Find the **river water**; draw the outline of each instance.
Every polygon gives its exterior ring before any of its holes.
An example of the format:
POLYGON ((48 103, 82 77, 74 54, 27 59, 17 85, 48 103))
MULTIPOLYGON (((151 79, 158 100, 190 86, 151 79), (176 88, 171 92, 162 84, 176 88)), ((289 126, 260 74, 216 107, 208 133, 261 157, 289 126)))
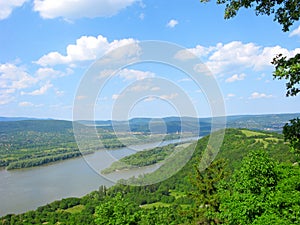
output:
MULTIPOLYGON (((63 161, 49 165, 25 169, 7 171, 5 170, 0 170, 0 217, 9 213, 20 213, 35 209, 38 207, 54 201, 69 197, 79 197, 99 188, 100 185, 111 186, 115 183, 101 176, 96 172, 109 166, 111 162, 106 158, 108 151, 98 151, 93 154, 78 158, 63 161)), ((121 149, 110 150, 109 153, 116 159, 135 153, 131 148, 119 148, 121 149)), ((136 171, 131 171, 127 172, 122 172, 120 176, 113 177, 113 180, 129 177, 137 175, 136 171)), ((161 142, 158 146, 164 146, 171 143, 176 143, 184 140, 174 140, 161 142)), ((140 145, 138 149, 147 149, 158 145, 158 144, 148 144, 140 145)), ((138 173, 146 173, 152 170, 151 168, 146 168, 143 170, 139 170, 138 173)), ((199 139, 198 138, 192 138, 192 140, 199 139)))

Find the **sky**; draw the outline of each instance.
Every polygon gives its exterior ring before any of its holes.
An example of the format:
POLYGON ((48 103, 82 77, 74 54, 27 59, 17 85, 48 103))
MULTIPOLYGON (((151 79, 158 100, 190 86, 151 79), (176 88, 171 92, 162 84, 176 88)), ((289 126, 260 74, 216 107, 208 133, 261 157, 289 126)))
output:
MULTIPOLYGON (((79 95, 78 90, 84 78, 95 63, 112 52, 127 45, 138 45, 148 40, 179 46, 194 56, 206 66, 215 82, 214 89, 222 94, 218 100, 223 102, 226 115, 286 113, 299 112, 300 97, 285 97, 285 81, 273 80, 272 73, 274 69, 270 62, 276 54, 281 53, 290 57, 300 52, 300 23, 296 22, 288 32, 282 32, 282 27, 267 16, 256 16, 254 10, 240 10, 235 18, 224 21, 224 6, 216 5, 214 0, 205 4, 195 0, 178 0, 168 1, 146 0, 64 0, 57 1, 48 0, 0 0, 0 116, 50 118, 72 120, 74 113, 74 104, 83 99, 85 95, 79 95)), ((141 117, 193 116, 180 111, 185 102, 192 102, 198 117, 208 117, 214 115, 212 108, 214 103, 207 92, 211 88, 196 82, 191 75, 164 63, 141 61, 135 64, 127 64, 115 73, 110 73, 103 86, 99 87, 99 92, 92 107, 96 119, 114 119, 114 112, 124 110, 115 106, 125 90, 134 89, 140 98, 128 103, 131 107, 123 107, 128 118, 141 117), (174 89, 164 85, 160 78, 177 87, 174 89)), ((175 55, 178 60, 188 60, 188 54, 175 55)), ((153 49, 158 58, 162 50, 158 46, 153 49)), ((123 57, 129 57, 127 51, 123 57)), ((106 71, 97 71, 100 75, 106 71)), ((90 87, 85 87, 87 92, 90 87)))

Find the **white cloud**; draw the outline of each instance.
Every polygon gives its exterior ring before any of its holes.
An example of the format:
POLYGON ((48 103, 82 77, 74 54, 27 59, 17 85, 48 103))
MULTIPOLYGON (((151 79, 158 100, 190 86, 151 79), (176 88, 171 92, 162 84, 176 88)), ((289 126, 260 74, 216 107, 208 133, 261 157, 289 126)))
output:
POLYGON ((68 70, 65 72, 59 71, 52 68, 45 67, 47 68, 40 68, 36 71, 36 75, 40 80, 49 79, 49 78, 52 79, 68 75, 74 72, 70 69, 66 69, 68 70))
POLYGON ((151 84, 147 84, 141 83, 143 84, 134 84, 130 89, 130 91, 135 92, 142 92, 150 90, 152 90, 152 86, 151 84))
POLYGON ((8 18, 11 14, 14 8, 19 7, 21 7, 27 0, 1 0, 0 3, 0 20, 2 20, 8 18))
POLYGON ((225 82, 230 83, 232 82, 244 80, 246 76, 244 73, 240 74, 241 75, 236 74, 234 75, 225 80, 225 82))
POLYGON ((178 96, 178 93, 172 93, 168 95, 161 95, 160 98, 166 100, 171 100, 178 96))
POLYGON ((10 63, 5 63, 7 64, 0 64, 0 80, 1 90, 6 89, 13 89, 17 90, 29 87, 33 84, 35 84, 38 80, 27 73, 25 69, 23 68, 10 63))
POLYGON ((235 94, 230 93, 226 95, 228 96, 226 97, 230 98, 235 97, 235 94))
POLYGON ((190 78, 184 78, 180 79, 177 81, 178 83, 185 82, 189 82, 194 81, 190 78))
POLYGON ((157 100, 157 97, 153 96, 149 96, 147 97, 142 101, 147 102, 151 102, 157 100))
POLYGON ((25 102, 21 102, 20 101, 19 106, 24 107, 31 107, 35 105, 33 103, 24 101, 25 102))
POLYGON ((300 26, 299 24, 298 28, 297 28, 290 33, 289 36, 289 37, 296 36, 300 36, 300 26))
POLYGON ((100 35, 96 37, 92 36, 83 36, 76 40, 76 44, 71 44, 66 47, 66 55, 63 55, 57 52, 51 52, 46 55, 42 56, 36 63, 42 66, 52 66, 60 64, 69 64, 71 65, 81 61, 95 60, 97 58, 104 55, 106 53, 120 47, 129 44, 133 44, 137 42, 133 39, 129 38, 130 39, 113 40, 115 41, 109 42, 106 38, 100 35))
POLYGON ((267 74, 263 73, 255 80, 261 80, 265 77, 267 76, 265 75, 267 74))
POLYGON ((117 94, 113 94, 112 97, 113 100, 115 100, 120 96, 117 94))
POLYGON ((255 99, 268 98, 272 98, 273 96, 272 95, 268 95, 264 93, 253 92, 249 98, 250 99, 255 99))
POLYGON ((192 59, 196 58, 196 55, 192 53, 194 52, 188 50, 188 49, 184 50, 181 50, 176 53, 174 57, 176 59, 181 60, 183 61, 192 59))
POLYGON ((49 82, 46 83, 46 84, 42 86, 38 89, 28 93, 24 92, 21 92, 21 95, 27 95, 36 96, 45 94, 52 86, 53 88, 53 85, 49 82))
POLYGON ((156 86, 153 87, 152 86, 150 90, 153 91, 157 91, 161 90, 161 88, 156 86))
POLYGON ((217 48, 215 47, 206 47, 199 45, 198 45, 194 48, 190 48, 185 50, 181 50, 175 54, 175 58, 181 60, 185 60, 194 59, 196 57, 202 58, 202 57, 206 56, 215 49, 217 48))
POLYGON ((130 69, 124 69, 120 71, 119 74, 120 77, 125 79, 126 80, 143 80, 143 79, 155 77, 155 73, 147 71, 143 71, 130 69))
MULTIPOLYGON (((268 67, 274 66, 270 63, 276 55, 280 53, 288 57, 291 57, 300 52, 300 48, 298 48, 291 50, 286 49, 279 46, 263 47, 258 45, 254 43, 243 43, 239 41, 234 41, 226 44, 220 43, 214 46, 207 47, 199 46, 199 45, 194 48, 188 49, 192 54, 188 54, 183 52, 178 52, 175 56, 175 58, 183 60, 189 59, 194 55, 202 57, 209 69, 215 74, 221 74, 230 72, 234 71, 238 72, 243 71, 246 69, 252 69, 256 71, 260 71, 268 67)), ((196 64, 195 69, 197 72, 198 70, 196 64)))
POLYGON ((79 100, 83 100, 88 98, 89 97, 84 95, 83 95, 76 96, 76 99, 79 100))
POLYGON ((193 69, 195 72, 202 74, 206 76, 213 76, 213 75, 210 70, 206 64, 200 63, 201 64, 196 64, 193 69))
POLYGON ((64 95, 65 92, 58 89, 55 89, 55 92, 56 96, 60 97, 64 95))
POLYGON ((14 99, 15 101, 15 97, 11 95, 3 93, 0 93, 0 105, 4 105, 9 103, 13 101, 14 99))
POLYGON ((173 28, 177 25, 178 25, 179 22, 177 20, 173 19, 171 19, 167 24, 166 26, 172 28, 173 28))
POLYGON ((143 20, 144 20, 145 16, 144 12, 143 14, 142 12, 139 16, 140 19, 143 20))
POLYGON ((88 18, 103 17, 108 17, 112 16, 116 14, 121 10, 131 5, 138 0, 75 0, 77 1, 71 0, 34 0, 34 11, 38 11, 42 18, 49 19, 60 17, 67 19, 75 19, 84 17, 88 18))
POLYGON ((25 68, 17 66, 17 65, 11 63, 7 63, 5 64, 0 64, 0 103, 1 105, 9 103, 15 99, 15 96, 16 92, 34 85, 38 82, 37 78, 32 76, 26 72, 25 68))

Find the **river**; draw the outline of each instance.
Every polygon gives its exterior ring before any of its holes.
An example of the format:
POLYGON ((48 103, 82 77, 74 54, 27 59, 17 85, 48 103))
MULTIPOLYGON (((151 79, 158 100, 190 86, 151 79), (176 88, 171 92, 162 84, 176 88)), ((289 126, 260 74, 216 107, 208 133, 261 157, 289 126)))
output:
MULTIPOLYGON (((100 171, 111 164, 105 157, 108 151, 100 151, 86 156, 63 161, 48 165, 38 167, 16 170, 0 170, 0 216, 1 216, 11 213, 20 213, 35 209, 38 207, 54 201, 69 197, 80 197, 90 192, 98 189, 100 185, 111 186, 115 183, 110 181, 99 175, 96 171, 100 171)), ((134 153, 136 152, 129 148, 119 148, 121 149, 110 150, 109 152, 116 158, 120 158, 134 153)), ((177 143, 184 140, 171 140, 160 143, 159 146, 164 146, 173 143, 177 143)), ((137 171, 133 171, 132 174, 123 172, 121 177, 115 177, 114 179, 129 177, 135 175, 137 171)), ((152 144, 139 145, 139 149, 148 149, 153 146, 153 142, 152 144)), ((139 173, 147 173, 147 167, 144 171, 138 170, 139 173)), ((192 140, 199 139, 198 138, 192 138, 192 140)))

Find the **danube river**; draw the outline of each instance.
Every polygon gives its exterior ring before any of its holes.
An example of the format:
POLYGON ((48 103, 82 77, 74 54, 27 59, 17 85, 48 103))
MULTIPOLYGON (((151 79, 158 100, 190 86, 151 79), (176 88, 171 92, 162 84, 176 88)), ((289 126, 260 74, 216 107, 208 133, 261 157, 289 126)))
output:
MULTIPOLYGON (((100 185, 110 186, 114 184, 114 182, 108 180, 101 176, 96 172, 110 165, 105 157, 108 151, 99 151, 98 151, 93 154, 88 155, 83 158, 81 157, 60 162, 49 165, 25 169, 8 171, 4 170, 0 170, 0 216, 1 216, 11 213, 21 213, 26 211, 35 209, 38 207, 62 198, 73 197, 79 197, 99 188, 100 185)), ((120 158, 134 153, 136 152, 129 148, 119 148, 121 149, 110 150, 109 152, 116 158, 120 158)), ((129 173, 122 173, 121 177, 115 177, 114 180, 121 178, 125 178, 138 174, 134 171, 129 173)), ((174 140, 170 141, 164 141, 158 145, 162 146, 184 140, 174 140)), ((139 146, 139 149, 147 149, 153 146, 153 143, 139 146)), ((147 173, 147 168, 142 171, 138 170, 139 173, 147 173)), ((194 140, 199 138, 191 138, 194 140)))

